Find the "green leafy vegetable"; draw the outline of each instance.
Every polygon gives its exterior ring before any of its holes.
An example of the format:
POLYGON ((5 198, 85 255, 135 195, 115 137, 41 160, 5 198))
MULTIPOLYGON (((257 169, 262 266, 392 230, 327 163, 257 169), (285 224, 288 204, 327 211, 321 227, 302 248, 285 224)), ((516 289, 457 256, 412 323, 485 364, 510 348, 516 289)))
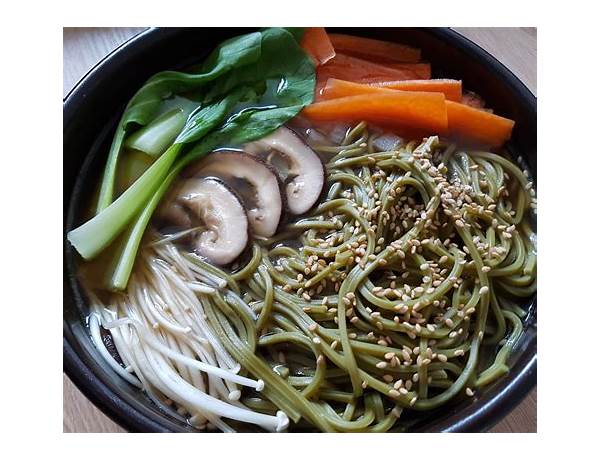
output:
POLYGON ((238 145, 267 135, 296 115, 314 99, 315 71, 312 61, 300 47, 295 37, 302 34, 281 28, 272 28, 229 40, 215 50, 200 69, 201 74, 187 74, 175 72, 163 72, 151 78, 129 103, 116 132, 107 163, 102 185, 107 188, 98 207, 99 214, 68 234, 68 239, 85 259, 94 258, 121 234, 120 256, 115 259, 110 277, 112 289, 124 289, 128 281, 142 237, 154 211, 171 184, 186 165, 220 146, 238 145), (152 122, 167 99, 175 93, 180 94, 191 91, 203 101, 189 117, 174 142, 135 183, 112 203, 112 191, 117 160, 125 132, 132 123, 144 126, 152 122))
POLYGON ((133 124, 144 126, 153 121, 160 112, 161 104, 173 95, 198 89, 233 69, 255 62, 261 57, 261 32, 255 32, 225 41, 208 57, 204 64, 202 73, 197 74, 169 71, 161 72, 151 77, 129 102, 120 121, 110 149, 101 187, 97 210, 99 212, 108 207, 113 200, 115 176, 116 168, 123 141, 127 132, 133 124))

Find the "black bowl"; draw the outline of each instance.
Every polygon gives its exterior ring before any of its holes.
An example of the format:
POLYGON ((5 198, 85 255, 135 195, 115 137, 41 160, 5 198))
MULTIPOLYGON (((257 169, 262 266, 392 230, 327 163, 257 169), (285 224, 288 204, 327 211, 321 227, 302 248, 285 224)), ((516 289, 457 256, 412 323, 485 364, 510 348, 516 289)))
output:
MULTIPOLYGON (((79 224, 81 204, 89 196, 90 186, 99 176, 119 116, 128 100, 150 75, 162 70, 182 68, 199 61, 217 44, 224 39, 248 31, 244 29, 151 29, 139 34, 114 51, 89 72, 65 98, 63 117, 64 140, 63 187, 64 225, 65 232, 79 224)), ((435 76, 462 79, 465 88, 479 93, 497 113, 515 120, 516 124, 510 148, 522 156, 536 178, 537 119, 536 98, 509 70, 484 50, 450 29, 376 29, 358 28, 340 30, 348 33, 410 44, 421 48, 425 58, 432 62, 435 76)), ((75 276, 76 255, 65 239, 64 250, 64 295, 63 348, 64 370, 77 387, 95 404, 115 421, 130 431, 155 432, 191 432, 195 430, 159 410, 141 392, 124 381, 106 365, 91 342, 85 322, 88 311, 75 276)), ((528 306, 530 313, 519 346, 512 358, 510 373, 485 390, 482 394, 441 409, 415 420, 410 431, 441 432, 486 431, 516 406, 536 384, 537 343, 535 300, 528 306)))

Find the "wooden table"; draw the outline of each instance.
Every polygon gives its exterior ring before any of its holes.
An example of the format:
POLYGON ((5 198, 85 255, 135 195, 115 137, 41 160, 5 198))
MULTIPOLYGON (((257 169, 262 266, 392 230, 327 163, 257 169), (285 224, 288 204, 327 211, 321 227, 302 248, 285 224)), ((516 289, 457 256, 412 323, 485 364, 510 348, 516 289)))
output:
MULTIPOLYGON (((63 36, 63 91, 65 95, 88 70, 113 49, 142 29, 138 28, 65 28, 63 36)), ((515 73, 535 94, 536 90, 536 30, 529 28, 457 28, 455 29, 484 48, 496 57, 515 73)), ((63 432, 125 432, 122 428, 109 419, 82 395, 66 376, 63 376, 63 432)), ((518 407, 495 427, 490 431, 495 432, 537 432, 537 407, 536 390, 533 390, 518 407)))

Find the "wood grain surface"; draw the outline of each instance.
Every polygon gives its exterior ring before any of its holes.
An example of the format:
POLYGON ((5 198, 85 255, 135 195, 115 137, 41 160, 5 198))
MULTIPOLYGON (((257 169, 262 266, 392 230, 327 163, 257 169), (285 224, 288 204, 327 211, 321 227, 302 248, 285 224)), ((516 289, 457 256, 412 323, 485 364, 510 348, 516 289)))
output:
MULTIPOLYGON (((485 49, 501 61, 536 94, 537 46, 536 28, 454 28, 459 32, 485 49)), ((143 29, 139 28, 64 28, 63 33, 63 95, 66 95, 85 73, 112 50, 143 29)), ((71 382, 67 377, 63 375, 63 432, 93 432, 118 433, 126 431, 108 418, 89 401, 83 395, 71 382)), ((515 410, 493 428, 492 432, 524 433, 537 431, 537 393, 534 389, 515 410)))

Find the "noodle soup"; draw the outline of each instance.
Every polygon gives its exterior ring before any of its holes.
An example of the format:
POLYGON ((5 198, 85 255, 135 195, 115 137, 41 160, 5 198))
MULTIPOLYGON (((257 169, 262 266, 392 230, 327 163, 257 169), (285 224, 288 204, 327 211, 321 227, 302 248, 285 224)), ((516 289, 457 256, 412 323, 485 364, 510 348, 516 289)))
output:
MULTIPOLYGON (((319 89, 318 73, 349 72, 334 59, 321 63, 315 50, 281 28, 276 39, 309 52, 297 55, 301 63, 310 55, 316 60, 316 74, 304 112, 281 96, 273 106, 257 107, 248 102, 252 91, 243 90, 244 110, 237 102, 225 109, 210 143, 197 132, 226 102, 200 106, 190 111, 176 138, 146 155, 152 158, 120 196, 96 214, 96 221, 124 202, 133 203, 131 189, 142 180, 148 188, 162 163, 175 158, 156 181, 157 188, 135 212, 121 245, 82 242, 82 231, 69 241, 89 260, 108 259, 96 275, 82 278, 91 305, 90 334, 105 360, 121 377, 142 390, 159 407, 198 429, 243 430, 252 425, 268 431, 312 430, 340 432, 404 430, 417 412, 431 411, 476 394, 508 372, 508 358, 521 337, 526 312, 517 306, 536 291, 536 246, 532 225, 536 202, 531 180, 498 146, 483 148, 482 138, 493 144, 503 137, 508 123, 481 109, 447 100, 447 84, 409 83, 419 87, 432 86, 431 97, 400 89, 355 82, 346 86, 331 82, 319 89), (239 133, 257 118, 263 128, 266 120, 276 120, 256 137, 239 133), (461 127, 414 134, 445 118, 461 127), (435 120, 414 115, 420 103, 441 112, 435 120), (382 121, 377 111, 397 103, 393 117, 382 121), (109 332, 115 348, 106 349, 104 337, 109 332), (178 141, 187 130, 190 146, 178 141), (469 122, 479 130, 470 135, 469 122), (328 114, 339 109, 339 119, 328 114)), ((125 144, 121 152, 140 151, 139 139, 163 135, 173 116, 159 116, 125 144)), ((228 96, 238 88, 228 77, 205 91, 228 96)), ((333 37, 332 42, 346 44, 343 37, 333 37)))

